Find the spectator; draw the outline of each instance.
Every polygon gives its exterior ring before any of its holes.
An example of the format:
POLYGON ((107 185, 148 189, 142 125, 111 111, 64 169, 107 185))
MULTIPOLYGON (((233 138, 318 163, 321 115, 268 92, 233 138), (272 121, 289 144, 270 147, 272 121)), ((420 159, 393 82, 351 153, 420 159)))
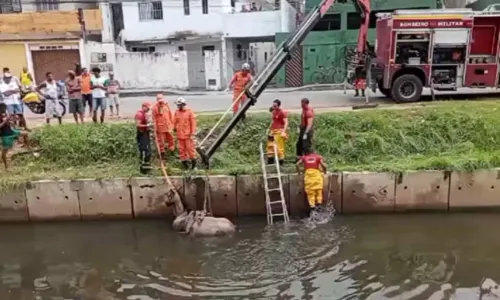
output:
POLYGON ((49 126, 51 118, 55 117, 58 119, 58 123, 62 125, 62 114, 60 110, 60 104, 58 103, 59 91, 59 87, 57 82, 54 78, 52 72, 47 72, 46 75, 46 81, 45 81, 37 87, 37 91, 44 96, 45 100, 45 108, 46 122, 49 126))
POLYGON ((92 97, 91 80, 91 76, 87 68, 83 68, 82 73, 80 79, 80 83, 82 98, 83 105, 84 107, 84 111, 87 104, 89 107, 89 117, 92 117, 93 111, 93 101, 92 97))
POLYGON ((246 5, 242 5, 241 12, 247 12, 250 10, 247 9, 246 5))
POLYGON ((27 67, 23 67, 22 71, 20 75, 20 81, 22 86, 28 87, 32 87, 34 83, 34 82, 33 78, 31 74, 28 70, 27 67))
POLYGON ((84 121, 84 108, 82 100, 80 81, 80 78, 76 77, 75 71, 70 70, 68 73, 68 77, 65 83, 68 95, 69 107, 69 112, 73 114, 76 123, 79 124, 79 119, 82 124, 84 121))
POLYGON ((6 104, 6 108, 10 115, 14 116, 17 118, 19 126, 25 128, 27 127, 26 122, 24 115, 23 105, 21 101, 20 94, 20 83, 18 79, 10 73, 9 68, 5 67, 3 70, 3 77, 0 83, 0 92, 2 95, 3 103, 6 104))
POLYGON ((114 78, 114 73, 110 72, 109 75, 108 97, 108 98, 110 102, 109 104, 110 110, 110 115, 113 115, 113 106, 115 106, 116 110, 116 115, 119 116, 119 110, 120 102, 119 93, 120 85, 119 81, 114 78))
POLYGON ((29 144, 27 138, 27 133, 21 131, 14 128, 14 123, 13 116, 8 113, 7 109, 7 105, 4 103, 0 103, 0 129, 1 153, 1 157, 6 170, 8 169, 7 156, 8 151, 13 148, 15 141, 20 137, 22 137, 25 145, 29 150, 29 144))
POLYGON ((250 9, 251 12, 259 11, 259 9, 257 7, 255 2, 252 2, 250 9))
POLYGON ((100 108, 101 113, 100 117, 100 121, 101 125, 104 122, 106 106, 106 96, 107 90, 108 80, 101 75, 101 70, 97 67, 92 69, 93 75, 94 73, 94 77, 91 81, 92 97, 93 114, 92 118, 95 124, 97 121, 97 112, 100 108))

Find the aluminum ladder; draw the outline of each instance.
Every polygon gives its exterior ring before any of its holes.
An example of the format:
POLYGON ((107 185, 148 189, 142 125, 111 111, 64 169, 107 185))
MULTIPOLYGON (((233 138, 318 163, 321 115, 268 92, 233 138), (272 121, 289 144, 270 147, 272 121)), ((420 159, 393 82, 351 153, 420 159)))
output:
MULTIPOLYGON (((267 164, 267 154, 264 150, 264 146, 262 142, 260 145, 260 151, 261 161, 266 199, 267 218, 268 224, 273 224, 274 217, 282 217, 285 224, 289 222, 289 217, 285 200, 283 189, 282 179, 278 157, 277 148, 276 144, 274 144, 274 163, 270 164, 267 164), (281 205, 281 212, 274 213, 272 208, 277 208, 278 205, 281 205), (270 181, 277 181, 277 187, 270 188, 270 181), (275 200, 270 196, 277 194, 279 191, 279 200, 275 200)), ((272 186, 276 184, 271 183, 272 186)))

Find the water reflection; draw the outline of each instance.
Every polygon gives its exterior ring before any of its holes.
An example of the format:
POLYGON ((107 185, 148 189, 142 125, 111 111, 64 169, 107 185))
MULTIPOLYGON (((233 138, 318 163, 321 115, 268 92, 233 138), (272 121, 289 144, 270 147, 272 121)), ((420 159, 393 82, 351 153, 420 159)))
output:
POLYGON ((172 232, 167 222, 153 221, 42 224, 38 225, 1 225, 0 230, 0 299, 61 299, 126 299, 130 300, 173 299, 355 299, 428 299, 432 300, 455 299, 499 299, 500 236, 494 231, 500 224, 500 219, 495 215, 461 214, 457 215, 422 215, 337 217, 331 223, 309 227, 300 220, 287 226, 280 224, 265 226, 262 220, 241 220, 238 233, 232 237, 195 239, 172 232))

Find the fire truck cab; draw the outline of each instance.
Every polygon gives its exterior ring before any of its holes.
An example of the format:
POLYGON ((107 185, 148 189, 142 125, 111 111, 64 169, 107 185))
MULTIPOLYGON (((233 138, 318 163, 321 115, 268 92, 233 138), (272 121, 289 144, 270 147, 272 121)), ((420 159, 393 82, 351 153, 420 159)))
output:
POLYGON ((500 12, 477 12, 467 9, 446 9, 444 10, 401 10, 386 14, 378 14, 375 51, 376 55, 372 76, 383 94, 392 98, 397 102, 414 102, 420 100, 423 88, 427 87, 436 90, 456 90, 461 87, 474 88, 499 87, 499 62, 500 12))

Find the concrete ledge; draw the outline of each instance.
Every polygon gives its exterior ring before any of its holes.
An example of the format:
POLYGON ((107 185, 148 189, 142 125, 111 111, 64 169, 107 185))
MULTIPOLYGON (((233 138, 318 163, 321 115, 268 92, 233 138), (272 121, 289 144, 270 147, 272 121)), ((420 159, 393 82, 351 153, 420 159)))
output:
POLYGON ((393 212, 395 204, 395 175, 391 173, 357 172, 347 172, 343 174, 343 186, 342 213, 358 213, 381 212, 393 212))
POLYGON ((238 216, 253 216, 258 215, 265 216, 266 214, 265 193, 263 183, 263 177, 256 175, 240 175, 236 177, 237 183, 237 198, 238 216))
POLYGON ((80 219, 80 208, 78 198, 78 194, 73 183, 69 181, 51 181, 50 180, 33 182, 27 186, 25 191, 28 205, 29 217, 31 221, 44 220, 76 220, 80 219))
MULTIPOLYGON (((442 211, 463 209, 500 208, 500 169, 475 171, 471 173, 463 172, 424 171, 400 173, 348 172, 325 175, 324 186, 324 202, 331 201, 338 213, 348 214, 353 213, 418 211, 442 211)), ((114 179, 112 180, 40 181, 30 183, 11 191, 0 193, 0 222, 17 221, 62 220, 158 217, 172 216, 172 209, 164 206, 166 186, 163 178, 151 178, 114 179)), ((213 215, 226 217, 243 216, 266 216, 264 183, 261 175, 240 175, 238 176, 209 176, 208 181, 213 215)), ((205 194, 206 177, 170 177, 183 199, 188 209, 203 209, 205 194)), ((291 215, 307 214, 309 208, 304 191, 303 177, 296 174, 282 176, 283 187, 288 209, 291 215)), ((280 211, 281 207, 272 208, 274 212, 280 211)), ((270 181, 271 188, 278 183, 270 181)))
POLYGON ((492 170, 484 170, 476 171, 471 173, 467 172, 452 172, 450 183, 449 206, 450 210, 457 209, 474 209, 500 207, 500 169, 496 169, 492 170))
MULTIPOLYGON (((130 186, 132 195, 134 218, 150 217, 173 216, 173 208, 165 205, 167 193, 167 184, 164 178, 160 177, 156 178, 130 178, 130 186)), ((184 179, 181 177, 170 177, 170 180, 182 197, 184 197, 184 179)))
POLYGON ((86 180, 76 181, 81 185, 78 192, 79 198, 80 208, 82 219, 122 218, 132 218, 132 204, 131 191, 129 185, 128 179, 115 179, 111 180, 86 180))
POLYGON ((20 186, 14 190, 4 194, 5 193, 0 194, 0 222, 4 222, 29 221, 29 216, 27 200, 25 189, 25 186, 20 186))
POLYGON ((395 207, 396 211, 429 210, 440 210, 444 211, 448 210, 448 200, 450 181, 450 172, 436 171, 424 171, 422 172, 416 172, 402 173, 397 176, 395 198, 395 207))

